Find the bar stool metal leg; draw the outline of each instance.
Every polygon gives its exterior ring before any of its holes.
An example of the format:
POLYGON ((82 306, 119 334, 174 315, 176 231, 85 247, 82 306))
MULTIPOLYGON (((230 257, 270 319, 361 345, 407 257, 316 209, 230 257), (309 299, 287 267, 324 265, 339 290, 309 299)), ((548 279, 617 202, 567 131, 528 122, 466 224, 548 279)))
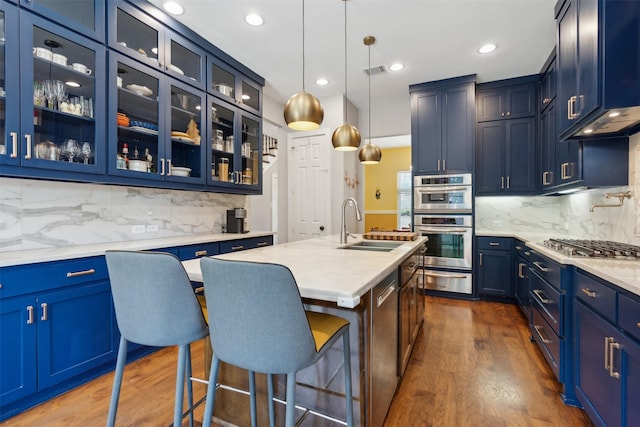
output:
POLYGON ((126 359, 127 353, 127 340, 121 336, 120 341, 115 372, 111 398, 107 423, 107 427, 114 427, 116 418, 119 397, 126 359))
POLYGON ((186 357, 188 353, 187 345, 180 345, 178 348, 178 361, 176 381, 175 402, 173 427, 182 426, 182 415, 184 395, 185 373, 187 361, 186 357))
POLYGON ((285 427, 295 427, 295 395, 296 373, 294 372, 287 374, 286 399, 286 418, 285 427))
POLYGON ((347 427, 353 427, 353 412, 352 389, 351 366, 350 339, 349 330, 347 329, 343 335, 344 366, 345 374, 345 385, 346 409, 347 427))
POLYGON ((251 427, 257 427, 257 411, 256 396, 255 371, 249 371, 249 380, 250 402, 250 407, 251 427))
POLYGON ((209 383, 207 389, 206 401, 205 406, 205 410, 203 418, 202 427, 210 427, 214 409, 216 388, 218 374, 220 362, 220 360, 214 352, 212 360, 209 379, 209 383))
POLYGON ((191 380, 192 376, 192 368, 191 357, 190 344, 187 344, 186 351, 187 349, 186 366, 186 381, 188 401, 189 421, 189 426, 192 427, 194 426, 193 403, 193 389, 191 380))

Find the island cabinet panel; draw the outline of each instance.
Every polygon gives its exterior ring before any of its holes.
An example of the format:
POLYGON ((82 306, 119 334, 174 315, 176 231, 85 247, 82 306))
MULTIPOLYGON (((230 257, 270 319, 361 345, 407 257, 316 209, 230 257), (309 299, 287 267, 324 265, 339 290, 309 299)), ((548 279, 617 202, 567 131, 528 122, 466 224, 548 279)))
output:
POLYGON ((595 425, 600 426, 636 426, 640 421, 640 408, 637 404, 640 394, 640 343, 629 330, 633 331, 638 325, 629 324, 630 309, 636 318, 640 308, 640 297, 625 292, 604 281, 579 270, 576 276, 575 303, 575 321, 574 330, 576 346, 575 360, 576 366, 575 388, 578 399, 595 425), (590 293, 583 292, 586 288, 590 293))
POLYGON ((410 86, 411 97, 412 159, 414 174, 429 173, 448 173, 469 172, 473 171, 473 151, 475 135, 475 75, 419 84, 410 86))

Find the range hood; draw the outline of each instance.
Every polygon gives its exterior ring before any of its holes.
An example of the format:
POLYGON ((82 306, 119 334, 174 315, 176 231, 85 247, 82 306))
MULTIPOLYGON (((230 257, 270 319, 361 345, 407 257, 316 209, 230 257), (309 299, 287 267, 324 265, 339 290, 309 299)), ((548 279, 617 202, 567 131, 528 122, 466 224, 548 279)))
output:
POLYGON ((593 121, 585 125, 577 132, 571 136, 584 138, 592 136, 600 136, 623 133, 629 135, 640 123, 640 105, 634 107, 620 108, 607 110, 598 115, 593 121))

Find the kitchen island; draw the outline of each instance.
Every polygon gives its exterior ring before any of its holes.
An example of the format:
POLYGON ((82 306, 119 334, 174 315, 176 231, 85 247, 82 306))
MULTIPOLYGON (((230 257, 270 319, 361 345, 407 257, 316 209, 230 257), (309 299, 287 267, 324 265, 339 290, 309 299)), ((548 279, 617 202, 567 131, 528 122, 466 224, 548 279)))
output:
MULTIPOLYGON (((397 247, 389 251, 349 249, 344 246, 358 244, 362 240, 351 240, 348 245, 340 244, 338 235, 323 237, 216 256, 222 259, 283 264, 292 271, 307 309, 326 312, 344 317, 351 322, 352 375, 354 399, 354 417, 357 425, 378 427, 382 425, 391 399, 380 395, 379 391, 384 389, 386 396, 393 396, 398 379, 397 339, 397 291, 392 314, 376 312, 379 301, 371 297, 378 295, 380 287, 398 286, 398 267, 417 252, 427 239, 421 237, 413 241, 399 242, 397 247), (378 329, 384 327, 396 335, 396 340, 382 340, 378 329), (382 354, 392 354, 389 360, 379 360, 382 354), (383 325, 377 321, 385 315, 383 325)), ((338 420, 345 420, 344 382, 340 365, 342 351, 337 344, 335 349, 315 365, 298 373, 296 396, 299 418, 306 417, 312 423, 322 420, 322 425, 339 425, 338 420)), ((248 425, 248 397, 241 392, 248 390, 247 372, 222 364, 219 379, 221 386, 218 392, 214 417, 238 425, 248 425)), ((199 259, 182 262, 192 281, 202 281, 199 259)), ((265 399, 261 395, 258 400, 259 408, 259 424, 268 421, 265 399)), ((276 379, 276 397, 282 399, 284 395, 284 377, 276 379)), ((258 392, 264 394, 265 380, 258 379, 258 392)), ((276 405, 277 417, 284 416, 284 405, 276 405)))

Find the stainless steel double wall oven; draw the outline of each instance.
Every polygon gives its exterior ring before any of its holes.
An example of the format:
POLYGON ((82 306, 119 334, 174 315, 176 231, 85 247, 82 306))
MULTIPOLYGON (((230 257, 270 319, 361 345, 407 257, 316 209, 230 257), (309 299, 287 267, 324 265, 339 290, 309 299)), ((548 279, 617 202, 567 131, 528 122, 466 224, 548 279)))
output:
POLYGON ((472 268, 473 214, 472 174, 467 174, 415 176, 413 189, 414 211, 414 229, 419 235, 428 237, 424 258, 422 275, 426 289, 467 294, 472 294, 472 268))

